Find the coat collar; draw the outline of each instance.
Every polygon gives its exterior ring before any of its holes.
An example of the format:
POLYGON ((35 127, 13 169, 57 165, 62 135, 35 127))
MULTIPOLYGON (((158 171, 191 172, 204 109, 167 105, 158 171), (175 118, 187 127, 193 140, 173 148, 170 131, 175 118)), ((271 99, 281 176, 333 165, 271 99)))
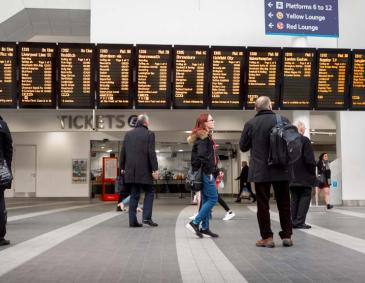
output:
POLYGON ((275 113, 271 110, 262 110, 258 112, 255 116, 259 116, 269 114, 273 114, 275 113))
POLYGON ((196 132, 191 134, 187 139, 188 143, 190 144, 194 144, 197 139, 199 139, 203 140, 207 138, 208 138, 209 134, 208 131, 204 130, 199 130, 196 132))

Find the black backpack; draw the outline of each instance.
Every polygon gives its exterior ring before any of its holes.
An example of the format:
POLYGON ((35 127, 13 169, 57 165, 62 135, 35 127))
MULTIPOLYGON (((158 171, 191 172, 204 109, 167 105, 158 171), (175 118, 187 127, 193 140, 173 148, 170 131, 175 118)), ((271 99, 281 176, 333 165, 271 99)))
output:
POLYGON ((268 165, 273 165, 278 166, 285 167, 292 164, 300 158, 302 153, 302 145, 301 136, 298 131, 297 127, 287 122, 283 121, 279 114, 275 114, 276 118, 276 125, 271 129, 270 134, 270 147, 269 152, 268 165))

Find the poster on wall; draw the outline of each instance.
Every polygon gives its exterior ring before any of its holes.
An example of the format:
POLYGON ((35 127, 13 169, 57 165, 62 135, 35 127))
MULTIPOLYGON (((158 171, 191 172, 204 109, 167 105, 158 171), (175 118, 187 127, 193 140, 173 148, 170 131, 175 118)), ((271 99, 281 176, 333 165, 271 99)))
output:
POLYGON ((106 180, 115 180, 118 174, 118 159, 114 157, 103 157, 103 179, 106 180))
POLYGON ((72 159, 72 183, 77 184, 86 184, 87 182, 87 159, 72 159))

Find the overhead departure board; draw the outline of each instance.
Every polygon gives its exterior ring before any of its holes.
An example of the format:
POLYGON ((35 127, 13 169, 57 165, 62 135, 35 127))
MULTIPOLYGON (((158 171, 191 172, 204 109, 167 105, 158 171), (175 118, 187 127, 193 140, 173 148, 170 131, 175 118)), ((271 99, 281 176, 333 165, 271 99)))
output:
POLYGON ((285 48, 283 51, 283 55, 282 72, 283 76, 281 92, 281 107, 284 109, 311 109, 313 105, 313 100, 315 88, 315 61, 316 49, 303 49, 285 48))
POLYGON ((17 103, 17 92, 16 69, 16 44, 12 43, 0 42, 0 108, 7 108, 16 107, 17 103))
POLYGON ((56 104, 55 73, 56 75, 55 67, 57 51, 57 47, 56 44, 48 43, 20 43, 19 48, 19 65, 20 81, 19 85, 20 97, 19 104, 20 108, 55 108, 56 104))
POLYGON ((252 47, 247 50, 248 77, 247 80, 247 95, 246 108, 253 108, 257 98, 261 96, 268 96, 271 100, 274 108, 277 108, 279 92, 279 82, 280 60, 281 48, 256 48, 252 47))
POLYGON ((243 84, 245 49, 241 47, 217 47, 211 47, 211 65, 210 102, 210 108, 219 109, 242 109, 243 105, 243 84))
POLYGON ((143 45, 137 45, 136 49, 137 59, 137 78, 136 95, 135 106, 138 108, 169 108, 171 103, 171 71, 172 51, 171 46, 143 45))
POLYGON ((207 77, 209 69, 209 46, 178 46, 174 46, 174 76, 173 99, 173 108, 207 108, 207 96, 208 84, 207 77))
POLYGON ((59 83, 58 104, 59 108, 94 108, 95 97, 94 88, 94 44, 59 44, 59 61, 58 68, 59 66, 58 79, 59 83))
POLYGON ((361 110, 365 110, 365 50, 353 50, 353 65, 352 70, 351 93, 351 109, 361 110))
POLYGON ((97 108, 131 108, 133 105, 133 97, 132 93, 133 77, 132 73, 133 45, 113 45, 103 44, 97 46, 98 75, 97 92, 97 108))
POLYGON ((332 49, 319 49, 318 51, 317 83, 316 106, 317 109, 345 109, 348 104, 348 78, 350 62, 350 50, 332 49))

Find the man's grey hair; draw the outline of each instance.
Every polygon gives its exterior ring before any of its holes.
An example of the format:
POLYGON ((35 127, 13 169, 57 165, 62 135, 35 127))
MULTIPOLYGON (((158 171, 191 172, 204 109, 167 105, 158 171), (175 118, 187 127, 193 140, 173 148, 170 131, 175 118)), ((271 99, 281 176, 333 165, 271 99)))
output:
POLYGON ((302 121, 297 121, 295 124, 295 125, 298 129, 304 127, 305 127, 305 123, 302 121))
POLYGON ((264 110, 271 110, 271 101, 269 97, 265 96, 261 96, 257 98, 255 102, 255 110, 258 112, 264 110))
POLYGON ((149 124, 149 118, 147 114, 145 113, 138 115, 137 119, 137 123, 135 124, 140 125, 144 125, 149 124))

